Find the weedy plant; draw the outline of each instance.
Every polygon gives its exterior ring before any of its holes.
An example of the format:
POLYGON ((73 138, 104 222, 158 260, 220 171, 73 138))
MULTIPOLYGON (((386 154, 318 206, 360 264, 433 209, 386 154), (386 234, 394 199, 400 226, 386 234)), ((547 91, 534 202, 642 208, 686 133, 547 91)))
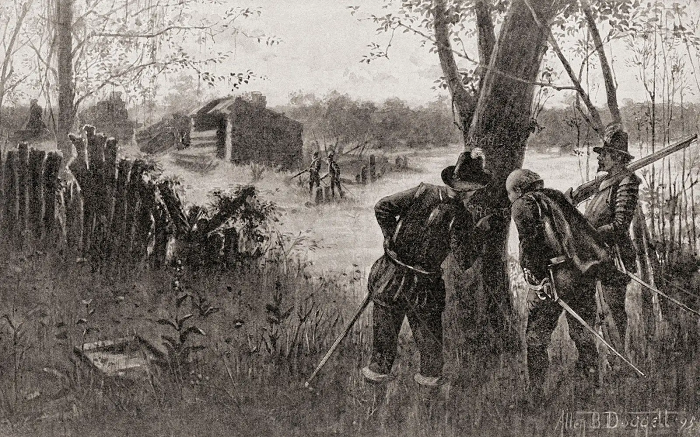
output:
POLYGON ((264 176, 264 173, 266 169, 264 165, 256 163, 251 163, 250 166, 251 182, 257 182, 263 180, 264 176))
POLYGON ((32 347, 28 340, 26 333, 25 324, 33 311, 29 311, 24 317, 16 319, 5 313, 0 320, 4 320, 10 334, 9 345, 9 354, 11 357, 11 390, 9 394, 2 389, 3 403, 7 412, 11 414, 15 412, 19 401, 20 382, 23 364, 26 354, 32 347))
POLYGON ((281 283, 277 280, 272 297, 272 301, 266 305, 266 315, 267 327, 264 327, 263 342, 269 354, 278 354, 280 351, 280 344, 279 340, 283 331, 282 325, 290 316, 294 308, 291 306, 285 310, 282 309, 284 298, 282 291, 281 283))
POLYGON ((81 301, 82 306, 83 304, 84 310, 84 316, 80 318, 76 321, 76 325, 82 326, 82 336, 81 349, 83 349, 85 345, 86 341, 88 335, 94 332, 98 332, 99 328, 94 327, 90 326, 91 316, 95 313, 95 309, 91 307, 93 299, 86 299, 81 301))
POLYGON ((157 324, 169 327, 174 331, 172 335, 166 334, 161 335, 162 340, 167 352, 167 365, 172 374, 179 382, 183 382, 183 374, 187 374, 191 360, 192 353, 204 349, 204 345, 194 345, 187 341, 194 334, 204 336, 205 332, 200 328, 189 321, 194 317, 194 313, 179 314, 184 302, 192 296, 186 293, 177 298, 175 302, 176 310, 175 315, 168 318, 161 318, 157 320, 157 324))
POLYGON ((206 296, 200 291, 187 292, 181 281, 184 275, 184 268, 178 260, 174 274, 175 278, 172 283, 172 289, 176 293, 174 314, 167 318, 161 318, 156 321, 159 325, 169 327, 173 332, 169 334, 161 334, 163 344, 167 351, 167 367, 178 382, 183 382, 183 375, 188 373, 193 362, 192 356, 195 352, 203 350, 206 346, 194 344, 191 340, 193 335, 206 336, 205 331, 195 324, 195 320, 202 321, 221 309, 212 305, 206 296), (184 314, 186 302, 189 302, 189 311, 184 314))

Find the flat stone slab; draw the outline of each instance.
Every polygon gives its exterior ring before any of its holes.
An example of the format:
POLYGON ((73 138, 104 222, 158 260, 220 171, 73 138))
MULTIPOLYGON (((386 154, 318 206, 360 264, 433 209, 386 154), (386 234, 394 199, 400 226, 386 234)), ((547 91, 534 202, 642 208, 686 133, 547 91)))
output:
POLYGON ((150 366, 155 359, 159 358, 160 352, 145 340, 137 336, 132 336, 110 340, 105 340, 88 343, 79 346, 75 346, 74 351, 83 361, 95 370, 109 377, 122 377, 139 379, 148 374, 150 366))

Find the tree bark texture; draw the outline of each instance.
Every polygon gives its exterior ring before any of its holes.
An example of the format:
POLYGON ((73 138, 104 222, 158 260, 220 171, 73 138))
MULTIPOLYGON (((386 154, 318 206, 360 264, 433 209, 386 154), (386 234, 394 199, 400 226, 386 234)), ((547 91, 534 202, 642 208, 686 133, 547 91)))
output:
POLYGON ((491 213, 503 216, 502 226, 494 229, 485 245, 481 260, 465 274, 458 278, 454 288, 464 290, 457 295, 469 296, 459 310, 464 316, 463 322, 471 327, 470 337, 476 339, 471 346, 477 350, 487 350, 490 354, 515 350, 519 346, 518 321, 513 310, 511 294, 508 287, 506 245, 509 220, 509 203, 505 189, 505 179, 511 171, 522 166, 526 142, 530 132, 532 103, 534 95, 534 86, 546 48, 549 23, 560 9, 560 2, 549 0, 532 0, 528 2, 536 12, 542 27, 536 23, 530 10, 524 1, 514 1, 508 11, 489 61, 469 129, 465 136, 465 145, 468 150, 477 147, 483 149, 486 157, 486 166, 493 176, 493 181, 486 190, 474 197, 471 212, 477 219, 491 213))
MULTIPOLYGON (((547 36, 546 31, 537 26, 527 6, 521 1, 514 1, 504 21, 496 47, 492 54, 469 131, 466 138, 468 147, 481 147, 486 153, 487 168, 492 171, 497 182, 504 182, 509 173, 522 165, 526 141, 530 133, 531 106, 534 94, 534 83, 537 79, 542 59, 546 49, 547 36), (522 79, 516 81, 512 77, 522 79)), ((556 15, 557 9, 551 0, 530 1, 542 23, 546 25, 556 15)), ((501 200, 505 198, 505 184, 495 184, 501 200)))
POLYGON ((436 47, 442 70, 446 80, 452 99, 452 104, 457 110, 460 125, 464 132, 472 117, 473 111, 476 104, 476 98, 466 90, 462 82, 462 78, 457 66, 450 40, 449 25, 449 20, 446 8, 445 0, 436 0, 433 12, 434 16, 434 22, 436 47))
POLYGON ((59 88, 58 94, 58 112, 56 132, 56 138, 59 150, 64 154, 64 165, 68 163, 72 154, 72 145, 68 138, 68 134, 72 128, 75 118, 75 95, 73 71, 73 57, 72 53, 73 47, 72 33, 73 21, 73 0, 56 0, 56 6, 55 39, 56 43, 58 68, 57 67, 59 88))
POLYGON ((480 0, 475 3, 476 20, 478 39, 478 51, 480 63, 480 84, 479 88, 480 90, 487 70, 483 66, 488 65, 492 53, 496 43, 496 39, 494 25, 491 16, 490 6, 486 0, 480 0))

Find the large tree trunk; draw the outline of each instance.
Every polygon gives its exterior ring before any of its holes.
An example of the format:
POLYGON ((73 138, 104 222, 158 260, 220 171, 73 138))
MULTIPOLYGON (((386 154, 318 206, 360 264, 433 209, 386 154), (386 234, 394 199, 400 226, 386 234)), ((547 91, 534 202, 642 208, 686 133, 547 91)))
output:
MULTIPOLYGON (((471 297, 459 309, 475 340, 468 347, 474 352, 492 354, 515 350, 520 344, 517 319, 514 314, 506 270, 506 246, 508 227, 510 222, 509 205, 505 189, 505 179, 512 170, 521 167, 531 123, 531 109, 534 93, 534 86, 546 48, 547 36, 546 29, 538 26, 524 1, 514 1, 505 17, 496 46, 491 54, 469 130, 465 134, 466 149, 478 147, 485 151, 487 168, 492 172, 494 180, 487 191, 477 198, 472 212, 477 218, 494 213, 504 216, 503 227, 494 230, 484 249, 482 258, 457 284, 471 297)), ((546 27, 559 9, 559 2, 548 0, 529 0, 530 4, 541 22, 546 27)))
POLYGON ((63 153, 65 166, 69 161, 72 154, 72 145, 68 138, 68 134, 72 128, 75 118, 75 107, 74 103, 75 97, 73 70, 72 39, 73 7, 73 0, 56 0, 56 21, 55 28, 56 36, 55 41, 57 53, 59 94, 58 99, 58 114, 56 130, 56 137, 59 149, 63 153))

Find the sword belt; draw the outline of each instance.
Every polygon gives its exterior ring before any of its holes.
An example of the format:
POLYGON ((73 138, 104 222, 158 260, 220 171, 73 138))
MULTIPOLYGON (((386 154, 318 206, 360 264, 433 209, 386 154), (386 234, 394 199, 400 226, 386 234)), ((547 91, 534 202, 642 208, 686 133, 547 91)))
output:
POLYGON ((418 266, 413 266, 403 262, 399 260, 397 254, 389 249, 385 249, 385 253, 391 261, 400 266, 408 269, 420 274, 430 276, 442 276, 442 270, 435 271, 431 271, 422 267, 418 266))

